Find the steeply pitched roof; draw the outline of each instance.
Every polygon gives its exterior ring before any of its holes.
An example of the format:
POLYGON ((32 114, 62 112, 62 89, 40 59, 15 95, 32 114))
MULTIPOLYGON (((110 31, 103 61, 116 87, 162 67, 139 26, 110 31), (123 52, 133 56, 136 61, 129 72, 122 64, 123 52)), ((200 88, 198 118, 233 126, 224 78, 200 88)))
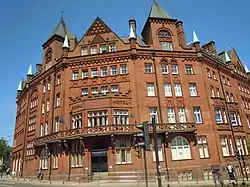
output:
POLYGON ((174 19, 167 13, 169 12, 167 12, 155 1, 154 1, 151 7, 150 12, 148 17, 151 18, 155 18, 170 19, 174 19))
POLYGON ((74 34, 73 36, 67 27, 63 19, 61 19, 52 33, 50 37, 55 36, 53 35, 57 35, 60 36, 64 38, 66 34, 67 35, 69 39, 70 38, 74 37, 74 34))

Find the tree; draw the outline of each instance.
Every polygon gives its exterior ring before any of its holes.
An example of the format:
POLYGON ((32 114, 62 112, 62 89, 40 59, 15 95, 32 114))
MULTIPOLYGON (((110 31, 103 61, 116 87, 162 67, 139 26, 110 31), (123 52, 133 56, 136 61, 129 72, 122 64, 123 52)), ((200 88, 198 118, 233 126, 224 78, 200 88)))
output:
POLYGON ((2 158, 11 152, 12 150, 11 146, 9 146, 7 140, 3 138, 1 138, 0 141, 0 158, 2 158))

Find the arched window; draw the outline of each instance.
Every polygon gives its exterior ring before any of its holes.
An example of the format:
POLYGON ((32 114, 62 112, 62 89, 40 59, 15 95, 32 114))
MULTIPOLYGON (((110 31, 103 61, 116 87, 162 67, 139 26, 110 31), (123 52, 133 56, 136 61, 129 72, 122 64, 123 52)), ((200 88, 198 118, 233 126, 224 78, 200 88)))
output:
POLYGON ((176 137, 172 140, 171 145, 172 159, 174 160, 178 160, 191 159, 191 154, 190 147, 188 142, 184 137, 178 136, 176 137))
POLYGON ((42 167, 42 169, 47 169, 48 167, 48 149, 46 148, 44 148, 41 153, 40 156, 40 167, 42 167))
POLYGON ((50 61, 52 57, 52 49, 51 48, 47 50, 45 55, 45 59, 46 61, 50 61))
POLYGON ((49 69, 50 68, 52 64, 51 65, 52 57, 52 50, 50 49, 48 49, 45 55, 45 62, 46 60, 45 70, 49 69))
POLYGON ((163 50, 172 51, 173 49, 172 42, 172 38, 170 33, 169 32, 165 30, 162 30, 158 32, 158 37, 161 49, 163 50))
POLYGON ((162 69, 162 74, 168 74, 169 73, 168 64, 166 61, 162 61, 161 63, 162 69))

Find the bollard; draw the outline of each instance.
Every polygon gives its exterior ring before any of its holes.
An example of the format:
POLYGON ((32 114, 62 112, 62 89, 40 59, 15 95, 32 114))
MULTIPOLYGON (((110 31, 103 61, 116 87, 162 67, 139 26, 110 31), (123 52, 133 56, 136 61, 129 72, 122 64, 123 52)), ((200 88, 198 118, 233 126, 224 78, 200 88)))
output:
POLYGON ((137 187, 139 187, 140 183, 140 172, 138 172, 137 183, 137 187))

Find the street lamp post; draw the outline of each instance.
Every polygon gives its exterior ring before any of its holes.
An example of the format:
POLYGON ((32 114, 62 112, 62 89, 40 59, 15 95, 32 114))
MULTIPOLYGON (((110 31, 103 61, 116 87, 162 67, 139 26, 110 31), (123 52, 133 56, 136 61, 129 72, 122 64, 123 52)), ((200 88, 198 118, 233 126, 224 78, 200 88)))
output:
POLYGON ((153 135, 154 139, 154 147, 156 162, 157 179, 158 181, 158 187, 162 187, 161 174, 160 169, 159 156, 158 149, 157 136, 156 131, 156 127, 155 114, 152 118, 153 135))

